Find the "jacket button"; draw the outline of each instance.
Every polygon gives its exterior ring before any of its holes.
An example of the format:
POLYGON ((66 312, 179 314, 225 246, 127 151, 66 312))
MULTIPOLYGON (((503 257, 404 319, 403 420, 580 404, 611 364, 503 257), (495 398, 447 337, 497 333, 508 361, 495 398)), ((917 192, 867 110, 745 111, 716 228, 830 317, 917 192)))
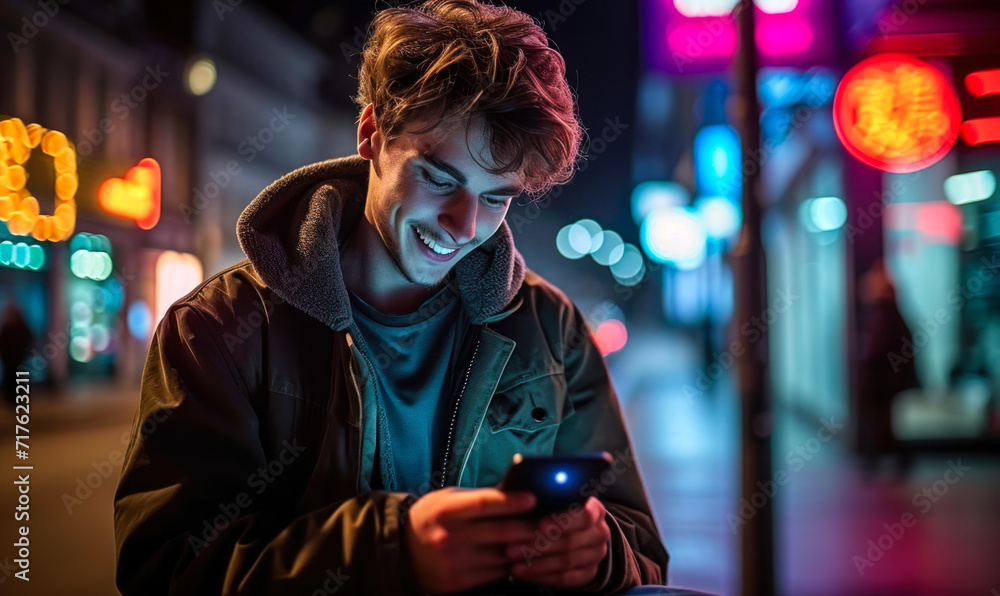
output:
POLYGON ((547 416, 547 412, 542 407, 536 407, 531 411, 532 418, 536 421, 540 422, 545 420, 547 416))

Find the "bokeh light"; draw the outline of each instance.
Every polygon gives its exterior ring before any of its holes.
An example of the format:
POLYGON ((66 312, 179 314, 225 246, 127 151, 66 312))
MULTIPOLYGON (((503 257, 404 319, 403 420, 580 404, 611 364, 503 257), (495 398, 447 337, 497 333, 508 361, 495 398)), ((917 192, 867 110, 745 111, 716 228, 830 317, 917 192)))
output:
POLYGON ((206 95, 215 85, 217 78, 217 71, 214 61, 208 58, 198 58, 189 66, 186 79, 186 85, 191 94, 198 96, 206 95))
POLYGON ((650 214, 644 221, 640 229, 640 238, 644 249, 653 260, 662 263, 670 263, 681 269, 694 269, 701 265, 706 257, 706 246, 707 234, 698 215, 688 208, 675 208, 650 214))
POLYGON ((681 207, 687 205, 691 202, 690 193, 680 184, 670 181, 647 181, 636 185, 631 196, 631 211, 634 222, 638 225, 652 212, 673 207, 681 207))
POLYGON ((111 242, 105 235, 81 232, 73 236, 70 242, 70 270, 77 278, 102 281, 108 278, 113 270, 113 264, 111 256, 111 242))
POLYGON ((694 148, 695 170, 699 194, 707 196, 721 196, 735 199, 739 197, 742 191, 741 144, 740 137, 734 128, 728 125, 712 125, 702 129, 695 135, 694 148))
POLYGON ((106 326, 100 323, 96 323, 89 328, 90 337, 90 341, 93 351, 98 352, 103 352, 109 348, 110 344, 110 332, 106 326))
POLYGON ((130 332, 137 340, 144 341, 149 337, 152 326, 152 315, 148 306, 143 300, 135 300, 129 307, 127 313, 127 324, 130 332))
POLYGON ((189 292, 202 281, 203 273, 201 263, 195 255, 191 254, 172 251, 163 251, 157 259, 155 269, 156 300, 155 305, 157 322, 161 319, 171 304, 189 292))
POLYGON ((951 203, 957 205, 986 200, 990 198, 995 194, 997 183, 994 173, 988 169, 949 176, 944 183, 944 189, 946 196, 951 203))
MULTIPOLYGON (((0 221, 6 222, 7 231, 16 236, 29 236, 39 241, 60 241, 69 236, 75 226, 76 208, 74 197, 78 184, 76 151, 62 132, 46 129, 35 123, 26 125, 17 117, 0 121, 0 190, 0 221), (24 166, 33 155, 38 159, 35 148, 40 149, 40 153, 52 158, 54 177, 54 210, 52 214, 41 214, 39 203, 26 186, 29 176, 24 166)), ((35 188, 36 192, 41 191, 47 194, 52 191, 35 188)))
POLYGON ((87 336, 83 335, 84 336, 76 336, 71 339, 69 347, 70 354, 73 359, 79 362, 88 362, 93 359, 93 348, 87 336))
POLYGON ((611 318, 602 322, 592 334, 595 342, 602 356, 604 356, 622 349, 626 345, 628 337, 627 329, 624 323, 616 319, 611 318))
POLYGON ((927 63, 903 54, 880 54, 862 61, 849 70, 844 76, 835 94, 833 115, 837 134, 846 149, 858 160, 874 168, 897 173, 914 172, 934 164, 950 151, 958 137, 961 113, 958 97, 950 82, 936 69, 927 63))
POLYGON ((833 231, 841 228, 847 221, 847 209, 843 200, 837 197, 820 197, 806 200, 802 202, 799 208, 800 221, 807 230, 815 233, 833 231))
POLYGON ((610 266, 616 263, 621 259, 624 249, 624 243, 620 235, 616 232, 609 230, 605 230, 601 235, 601 243, 600 248, 591 253, 592 259, 597 263, 604 266, 610 266))
POLYGON ((38 271, 44 267, 46 260, 44 249, 39 245, 20 242, 2 241, 0 244, 0 266, 38 271))
POLYGON ((701 197, 696 204, 696 209, 707 235, 714 239, 721 240, 729 240, 733 238, 739 233, 742 222, 740 207, 731 200, 724 197, 717 196, 713 197, 701 197))
POLYGON ((623 246, 622 257, 610 266, 612 274, 618 279, 632 279, 643 270, 643 257, 641 251, 634 245, 626 242, 623 246))
MULTIPOLYGON (((569 259, 579 259, 587 254, 576 249, 570 239, 571 232, 576 228, 576 224, 569 224, 560 229, 556 237, 556 246, 561 255, 569 259)), ((581 242, 578 237, 575 242, 581 242)), ((579 232, 574 233, 579 235, 579 232)))

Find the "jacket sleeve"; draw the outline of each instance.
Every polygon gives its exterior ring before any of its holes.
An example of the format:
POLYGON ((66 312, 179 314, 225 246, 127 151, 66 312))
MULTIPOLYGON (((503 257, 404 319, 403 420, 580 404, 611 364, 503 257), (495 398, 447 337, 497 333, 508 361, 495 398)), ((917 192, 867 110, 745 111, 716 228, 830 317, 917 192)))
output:
MULTIPOLYGON (((228 325, 216 314, 189 304, 176 304, 169 309, 154 334, 142 375, 141 396, 114 501, 114 525, 116 545, 116 585, 124 596, 211 594, 236 595, 337 593, 342 594, 411 594, 413 583, 399 521, 415 498, 405 493, 378 491, 329 504, 302 515, 288 514, 296 505, 273 498, 281 493, 282 476, 267 473, 276 456, 267 457, 257 433, 258 421, 245 375, 241 375, 223 339, 228 325)), ((293 452, 280 455, 285 462, 309 446, 287 445, 293 452)))
POLYGON ((652 514, 629 437, 625 428, 617 397, 605 363, 578 308, 573 304, 564 327, 563 349, 568 398, 572 401, 574 413, 564 420, 558 432, 555 449, 556 453, 571 453, 585 451, 607 451, 613 456, 612 472, 591 481, 584 493, 598 497, 608 512, 606 521, 612 533, 609 555, 599 570, 598 578, 586 589, 603 594, 612 594, 639 585, 665 585, 669 557, 652 514))

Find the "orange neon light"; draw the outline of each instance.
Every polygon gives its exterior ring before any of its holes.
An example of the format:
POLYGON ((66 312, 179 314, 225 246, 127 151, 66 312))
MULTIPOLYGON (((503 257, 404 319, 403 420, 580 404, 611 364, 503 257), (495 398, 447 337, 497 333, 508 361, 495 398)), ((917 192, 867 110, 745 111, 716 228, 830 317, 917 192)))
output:
POLYGON ((5 222, 10 233, 16 236, 30 236, 40 241, 60 241, 68 238, 75 228, 76 218, 75 195, 78 185, 76 152, 63 133, 45 128, 35 123, 26 125, 18 117, 0 121, 0 220, 5 222), (43 153, 53 158, 55 177, 54 199, 55 203, 53 214, 40 214, 39 201, 25 188, 29 177, 24 167, 36 146, 43 153))
POLYGON ((837 134, 844 146, 854 157, 871 166, 888 172, 905 173, 922 169, 940 160, 953 146, 958 136, 961 117, 958 98, 953 88, 939 71, 926 63, 902 54, 883 54, 862 61, 847 72, 837 90, 834 102, 834 123, 837 134))
POLYGON ((143 158, 136 167, 129 168, 124 178, 112 178, 104 181, 99 188, 98 199, 101 206, 110 213, 136 221, 140 228, 147 230, 155 226, 160 216, 161 192, 161 174, 158 162, 151 158, 143 158))

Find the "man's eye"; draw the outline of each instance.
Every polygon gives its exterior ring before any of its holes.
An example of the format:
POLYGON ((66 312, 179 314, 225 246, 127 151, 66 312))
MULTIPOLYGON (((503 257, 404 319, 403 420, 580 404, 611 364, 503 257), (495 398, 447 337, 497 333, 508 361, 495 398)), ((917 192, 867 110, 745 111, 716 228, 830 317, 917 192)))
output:
POLYGON ((445 190, 451 188, 451 184, 446 181, 437 179, 433 177, 425 171, 423 171, 423 176, 426 182, 432 189, 439 190, 445 190))
POLYGON ((506 200, 500 200, 485 198, 486 203, 494 207, 502 207, 506 204, 506 200))

